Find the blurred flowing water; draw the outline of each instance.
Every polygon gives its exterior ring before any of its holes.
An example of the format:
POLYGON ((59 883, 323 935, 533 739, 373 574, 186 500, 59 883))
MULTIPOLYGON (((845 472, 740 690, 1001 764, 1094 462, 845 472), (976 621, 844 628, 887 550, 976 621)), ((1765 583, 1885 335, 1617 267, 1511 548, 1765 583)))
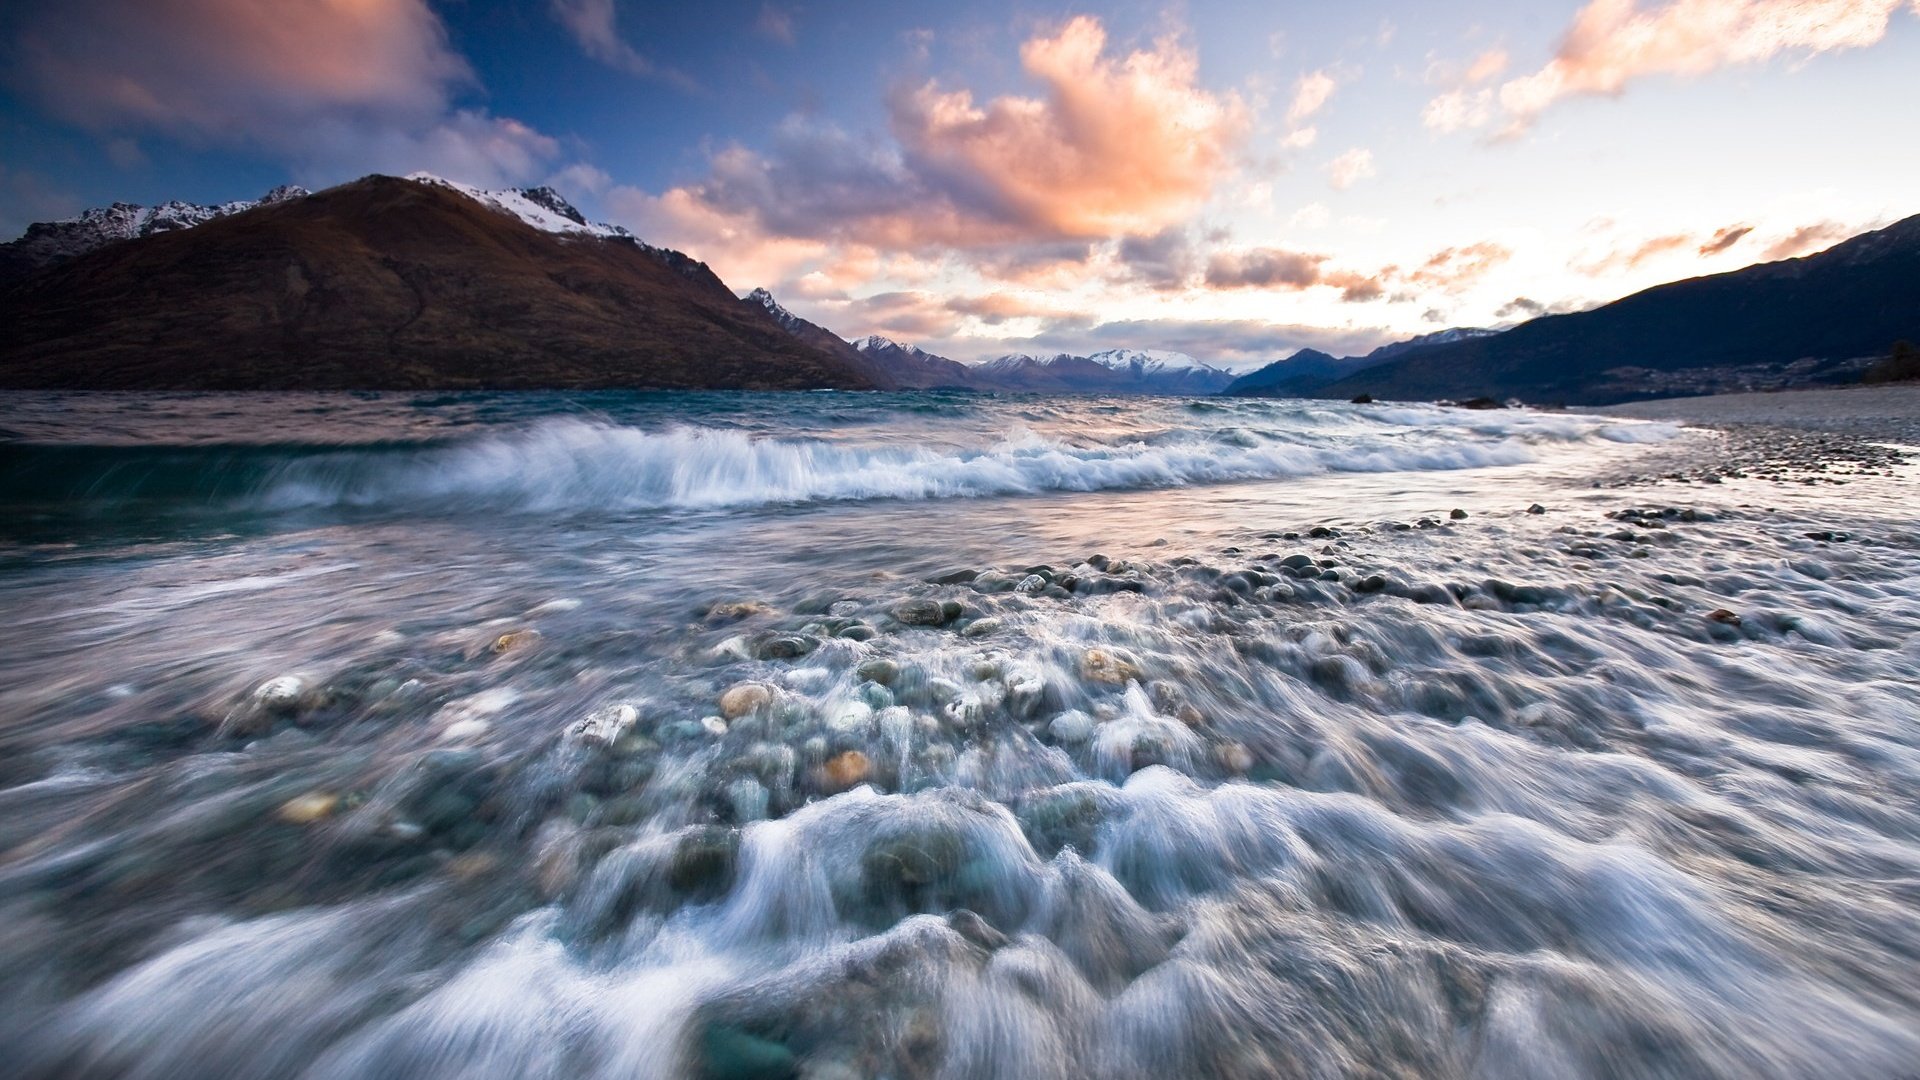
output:
POLYGON ((1597 487, 1651 453, 1713 455, 1712 434, 1590 416, 1314 403, 883 394, 599 395, 11 395, 0 400, 0 592, 10 633, 0 665, 0 1061, 24 1077, 885 1077, 1436 1076, 1909 1077, 1920 1074, 1920 535, 1909 467, 1835 484, 1597 487))

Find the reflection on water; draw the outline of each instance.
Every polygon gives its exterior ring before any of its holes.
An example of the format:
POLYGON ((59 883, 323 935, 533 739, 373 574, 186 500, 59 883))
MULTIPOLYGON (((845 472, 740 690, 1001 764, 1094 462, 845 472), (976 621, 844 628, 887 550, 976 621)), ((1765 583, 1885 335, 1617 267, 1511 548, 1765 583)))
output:
POLYGON ((1593 491, 1595 472, 1701 435, 1590 418, 1274 403, 870 395, 470 397, 135 398, 19 398, 8 411, 0 581, 12 630, 0 688, 0 1053, 31 1076, 1888 1076, 1920 1061, 1920 690, 1920 543, 1897 476, 1836 488, 1593 491))

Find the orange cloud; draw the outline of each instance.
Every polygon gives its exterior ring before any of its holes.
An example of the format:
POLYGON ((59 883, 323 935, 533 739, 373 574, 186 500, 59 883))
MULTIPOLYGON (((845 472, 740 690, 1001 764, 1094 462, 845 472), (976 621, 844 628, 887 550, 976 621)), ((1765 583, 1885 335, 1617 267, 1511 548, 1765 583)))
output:
POLYGON ((1462 246, 1446 248, 1432 256, 1420 267, 1407 275, 1407 280, 1415 284, 1440 288, 1456 292, 1472 284, 1512 257, 1511 249, 1496 243, 1484 241, 1462 246))
POLYGON ((1864 231, 1861 227, 1848 226, 1836 221, 1823 221, 1799 227, 1769 245, 1764 254, 1765 260, 1777 260, 1794 257, 1819 250, 1864 231))
POLYGON ((1246 109, 1234 95, 1216 96, 1198 85, 1196 56, 1170 39, 1118 59, 1106 55, 1106 33, 1098 19, 1080 15, 1049 36, 1034 37, 1020 48, 1023 68, 1046 87, 1045 98, 1005 96, 977 105, 970 90, 944 90, 933 81, 895 97, 892 126, 913 168, 945 190, 985 200, 988 214, 1055 237, 1095 237, 1152 232, 1185 217, 1201 204, 1230 165, 1232 151, 1247 127, 1246 109))
MULTIPOLYGON (((1593 0, 1577 14, 1555 57, 1539 70, 1501 85, 1498 100, 1509 119, 1507 133, 1522 131, 1550 106, 1572 96, 1619 95, 1630 82, 1651 75, 1697 76, 1722 67, 1762 62, 1782 53, 1814 54, 1874 45, 1885 36, 1891 16, 1909 0, 1677 0, 1643 12, 1635 0, 1593 0)), ((1920 0, 1913 0, 1913 9, 1920 13, 1920 0)))
POLYGON ((1699 246, 1698 253, 1703 256, 1715 255, 1730 248, 1754 230, 1752 225, 1736 225, 1722 228, 1699 246))
POLYGON ((560 148, 555 140, 511 119, 454 107, 455 96, 478 85, 473 71, 451 45, 444 25, 425 0, 67 0, 26 5, 15 43, 16 79, 54 115, 95 132, 151 130, 185 138, 256 146, 329 180, 342 170, 437 171, 482 184, 525 182, 543 175, 560 148))

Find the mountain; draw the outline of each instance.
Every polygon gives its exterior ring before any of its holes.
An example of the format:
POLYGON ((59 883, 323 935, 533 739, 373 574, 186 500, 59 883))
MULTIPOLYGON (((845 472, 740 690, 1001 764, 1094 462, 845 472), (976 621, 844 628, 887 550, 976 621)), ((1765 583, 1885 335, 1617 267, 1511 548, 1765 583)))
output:
POLYGON ((1276 361, 1236 379, 1222 391, 1226 395, 1276 397, 1315 396, 1320 389, 1356 373, 1425 348, 1492 336, 1502 331, 1467 327, 1446 329, 1381 346, 1364 355, 1339 358, 1317 350, 1303 349, 1284 359, 1276 361))
POLYGON ((976 378, 983 384, 997 389, 1025 392, 1106 392, 1120 380, 1113 370, 1084 357, 1061 353, 1042 356, 1013 354, 991 359, 975 366, 976 378))
POLYGON ((1365 367, 1382 363, 1416 349, 1499 335, 1503 330, 1475 327, 1455 327, 1437 331, 1381 346, 1358 358, 1348 358, 1366 361, 1365 367))
POLYGON ((312 195, 292 195, 171 228, 107 240, 0 286, 0 386, 17 388, 200 389, 523 388, 869 388, 876 381, 844 357, 797 340, 760 305, 739 299, 703 264, 681 253, 645 245, 618 227, 592 224, 549 188, 490 193, 433 177, 372 176, 312 195))
POLYGON ((1092 354, 1086 358, 1121 376, 1123 392, 1194 395, 1206 395, 1216 393, 1234 380, 1231 373, 1204 363, 1182 353, 1159 350, 1114 349, 1092 354))
POLYGON ((239 200, 221 204, 205 205, 174 201, 151 207, 117 202, 108 207, 90 209, 75 218, 31 224, 21 238, 0 245, 0 282, 11 281, 46 266, 61 262, 115 242, 185 229, 266 205, 305 197, 311 193, 300 187, 285 184, 270 191, 257 200, 239 200))
POLYGON ((987 361, 974 368, 976 380, 982 385, 1005 390, 1126 394, 1213 395, 1233 381, 1232 374, 1181 353, 1155 350, 1114 349, 1084 356, 1063 353, 1041 356, 1014 354, 987 361))
POLYGON ((757 305, 791 336, 810 347, 828 353, 862 375, 874 389, 897 389, 905 385, 881 364, 857 350, 853 345, 825 328, 801 318, 779 303, 766 288, 756 288, 746 297, 749 303, 757 305))
POLYGON ((1542 403, 1603 404, 1639 398, 1701 394, 1850 380, 1897 341, 1920 339, 1920 215, 1806 256, 1658 286, 1588 311, 1538 318, 1491 337, 1480 337, 1425 347, 1324 385, 1315 394, 1346 398, 1361 393, 1400 399, 1514 397, 1542 403))
POLYGON ((854 348, 879 366, 900 386, 930 389, 973 389, 978 385, 975 371, 967 365, 879 335, 873 335, 854 343, 854 348))

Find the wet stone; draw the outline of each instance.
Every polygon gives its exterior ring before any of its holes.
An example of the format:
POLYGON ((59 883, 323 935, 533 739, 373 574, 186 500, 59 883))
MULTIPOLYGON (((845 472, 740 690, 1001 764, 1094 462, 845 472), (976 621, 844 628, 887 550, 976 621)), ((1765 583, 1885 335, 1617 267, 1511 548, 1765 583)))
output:
POLYGON ((940 601, 932 598, 915 598, 896 604, 892 610, 893 617, 903 624, 911 626, 926 626, 931 627, 943 625, 948 619, 945 607, 940 601))
POLYGON ((668 884, 677 893, 695 902, 705 902, 717 899, 731 889, 736 874, 739 839, 737 831, 715 826, 696 826, 682 834, 668 867, 668 884))
POLYGON ((731 687, 720 696, 719 705, 722 717, 729 720, 735 719, 767 708, 774 699, 773 689, 762 683, 746 682, 731 687))
POLYGON ((756 655, 762 659, 793 659, 807 655, 818 647, 818 641, 810 636, 800 635, 784 635, 775 637, 761 643, 756 650, 756 655))

